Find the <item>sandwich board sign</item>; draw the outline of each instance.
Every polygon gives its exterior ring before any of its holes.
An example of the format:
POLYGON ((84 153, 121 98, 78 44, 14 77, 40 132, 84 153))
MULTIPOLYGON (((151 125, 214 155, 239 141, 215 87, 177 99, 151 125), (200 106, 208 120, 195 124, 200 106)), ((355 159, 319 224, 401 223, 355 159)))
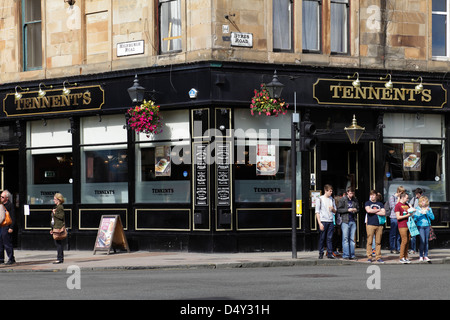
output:
POLYGON ((121 248, 130 252, 129 248, 123 228, 123 226, 119 215, 102 215, 95 243, 94 250, 93 254, 95 255, 96 251, 107 251, 107 254, 109 254, 112 248, 116 253, 116 248, 121 248))

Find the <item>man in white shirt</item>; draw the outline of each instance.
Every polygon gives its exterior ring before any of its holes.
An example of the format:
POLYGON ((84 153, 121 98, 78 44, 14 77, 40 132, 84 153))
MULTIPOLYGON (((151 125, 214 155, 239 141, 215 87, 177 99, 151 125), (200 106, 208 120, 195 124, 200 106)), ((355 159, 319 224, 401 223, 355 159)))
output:
POLYGON ((336 212, 336 206, 333 196, 332 198, 333 189, 331 185, 327 184, 324 187, 324 195, 321 196, 316 200, 315 211, 320 231, 319 236, 319 259, 323 258, 325 242, 327 247, 327 257, 330 259, 334 259, 332 252, 332 240, 334 228, 334 216, 336 212))

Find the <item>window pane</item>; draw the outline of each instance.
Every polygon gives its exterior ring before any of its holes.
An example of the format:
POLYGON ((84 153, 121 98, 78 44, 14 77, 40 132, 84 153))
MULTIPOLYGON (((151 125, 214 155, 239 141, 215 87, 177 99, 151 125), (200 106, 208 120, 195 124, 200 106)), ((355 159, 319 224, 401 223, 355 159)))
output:
POLYGON ((347 53, 347 43, 348 17, 347 19, 348 14, 347 5, 344 3, 331 3, 331 52, 343 53, 347 53))
POLYGON ((319 31, 320 22, 319 15, 319 3, 316 1, 303 1, 302 7, 303 5, 302 20, 303 21, 302 28, 302 45, 304 50, 319 50, 319 31))
POLYGON ((172 51, 177 51, 181 50, 181 17, 180 2, 179 0, 165 1, 160 0, 160 36, 161 52, 164 53, 172 51))
POLYGON ((432 11, 440 11, 445 12, 446 10, 446 4, 447 0, 432 0, 432 11))
POLYGON ((24 4, 24 12, 25 16, 24 17, 25 21, 23 22, 28 22, 32 21, 41 20, 41 1, 39 0, 26 0, 24 4))
POLYGON ((162 143, 142 144, 137 147, 136 168, 136 202, 155 203, 190 203, 191 199, 191 174, 192 166, 190 163, 190 145, 182 145, 183 142, 177 143, 162 143), (188 157, 187 159, 180 159, 176 160, 175 150, 183 150, 183 156, 188 157))
POLYGON ((446 31, 446 15, 439 15, 433 14, 432 19, 432 56, 447 56, 446 47, 446 40, 447 36, 446 31))
POLYGON ((273 45, 274 49, 283 50, 290 50, 291 48, 291 0, 273 0, 273 45))

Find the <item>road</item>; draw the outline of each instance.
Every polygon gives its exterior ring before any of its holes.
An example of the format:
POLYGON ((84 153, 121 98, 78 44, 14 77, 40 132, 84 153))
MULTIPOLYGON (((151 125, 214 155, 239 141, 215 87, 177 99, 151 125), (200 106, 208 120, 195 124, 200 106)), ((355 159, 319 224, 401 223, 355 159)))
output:
POLYGON ((386 299, 450 299, 450 264, 383 265, 356 264, 345 266, 310 266, 254 268, 153 270, 118 270, 98 271, 72 270, 68 273, 64 272, 14 272, 0 273, 1 285, 0 298, 13 300, 30 299, 52 300, 56 299, 109 300, 115 299, 126 300, 231 300, 314 300, 321 299, 330 300, 341 299, 345 300, 386 299))

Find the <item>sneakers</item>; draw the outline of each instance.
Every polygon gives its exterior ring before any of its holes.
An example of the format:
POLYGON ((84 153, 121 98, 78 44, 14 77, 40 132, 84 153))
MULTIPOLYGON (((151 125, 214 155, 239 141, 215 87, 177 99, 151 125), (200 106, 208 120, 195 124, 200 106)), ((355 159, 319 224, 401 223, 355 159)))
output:
POLYGON ((411 261, 407 259, 403 258, 398 261, 403 264, 407 264, 411 263, 411 261))
POLYGON ((379 263, 383 263, 385 262, 381 259, 375 260, 379 263))
POLYGON ((425 257, 422 259, 426 262, 430 262, 432 260, 427 257, 425 257))

